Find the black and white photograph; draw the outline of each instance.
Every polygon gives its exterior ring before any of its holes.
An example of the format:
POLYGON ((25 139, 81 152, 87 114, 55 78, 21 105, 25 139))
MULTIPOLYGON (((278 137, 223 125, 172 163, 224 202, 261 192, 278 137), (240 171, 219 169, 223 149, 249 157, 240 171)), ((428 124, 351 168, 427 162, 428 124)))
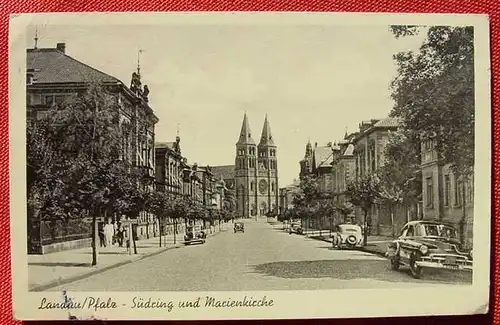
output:
POLYGON ((231 319, 371 317, 484 313, 488 312, 490 253, 490 159, 491 137, 488 16, 475 15, 399 15, 332 13, 70 13, 17 15, 10 20, 11 217, 14 315, 20 319, 231 319))

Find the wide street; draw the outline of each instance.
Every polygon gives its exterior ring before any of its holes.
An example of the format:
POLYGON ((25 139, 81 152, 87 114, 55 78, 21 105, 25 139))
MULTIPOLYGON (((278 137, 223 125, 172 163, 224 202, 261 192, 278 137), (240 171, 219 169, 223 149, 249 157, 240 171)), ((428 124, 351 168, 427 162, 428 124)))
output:
POLYGON ((233 233, 231 223, 227 224, 229 230, 208 239, 207 243, 173 249, 151 257, 129 264, 62 286, 52 288, 51 291, 60 291, 64 289, 71 291, 209 291, 331 289, 352 288, 394 288, 436 285, 470 285, 470 275, 428 272, 419 280, 413 279, 405 268, 396 272, 389 268, 389 262, 382 257, 359 251, 332 250, 329 243, 312 239, 297 235, 290 235, 279 229, 273 229, 267 222, 245 221, 245 233, 233 233))

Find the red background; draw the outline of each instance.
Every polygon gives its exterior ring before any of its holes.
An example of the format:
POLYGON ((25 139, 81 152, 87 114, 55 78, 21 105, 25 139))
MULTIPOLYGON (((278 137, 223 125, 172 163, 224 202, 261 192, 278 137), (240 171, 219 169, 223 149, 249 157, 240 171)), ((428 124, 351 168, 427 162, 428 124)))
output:
MULTIPOLYGON (((1 0, 0 5, 1 18, 0 41, 0 135, 0 195, 0 229, 3 229, 0 236, 0 249, 2 253, 0 263, 1 284, 0 299, 0 324, 23 324, 12 319, 11 279, 10 258, 9 187, 8 109, 8 18, 10 13, 41 12, 124 11, 332 11, 355 12, 395 12, 418 13, 465 13, 488 14, 490 18, 491 32, 491 47, 493 96, 492 100, 494 108, 500 105, 500 90, 498 74, 500 73, 500 0, 470 0, 470 4, 463 0, 363 0, 353 1, 329 0, 297 0, 293 1, 275 0, 256 0, 250 1, 228 0, 219 1, 203 0, 186 1, 130 0, 101 1, 93 0, 26 0, 22 1, 10 0, 1 0)), ((317 323, 354 324, 426 324, 430 325, 439 324, 500 324, 500 304, 495 298, 500 292, 500 288, 492 286, 490 314, 458 317, 393 318, 381 319, 293 321, 277 321, 292 324, 311 322, 317 323)), ((499 230, 495 227, 492 234, 493 248, 496 257, 492 259, 492 285, 495 279, 500 281, 498 253, 500 246, 495 237, 499 237, 499 230)), ((498 197, 500 186, 494 184, 500 173, 494 167, 493 192, 493 212, 500 204, 498 197)), ((500 113, 494 110, 492 115, 494 121, 500 120, 500 113)), ((493 158, 500 151, 493 141, 493 158)), ((500 127, 493 126, 494 135, 500 136, 500 127)), ((29 324, 55 323, 53 322, 25 322, 29 324)), ((115 322, 119 323, 146 323, 144 322, 115 322)), ((257 321, 244 321, 244 323, 257 323, 257 321)), ((181 322, 188 324, 195 324, 195 322, 181 322)), ((109 323, 101 321, 95 324, 109 323)))

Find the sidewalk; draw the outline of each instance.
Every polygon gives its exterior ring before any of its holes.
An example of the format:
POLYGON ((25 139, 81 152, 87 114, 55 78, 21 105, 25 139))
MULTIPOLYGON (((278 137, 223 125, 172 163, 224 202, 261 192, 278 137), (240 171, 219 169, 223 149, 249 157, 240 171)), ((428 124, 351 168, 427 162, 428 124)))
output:
POLYGON ((388 244, 394 240, 392 237, 380 236, 369 236, 367 241, 367 245, 361 248, 363 251, 379 255, 385 256, 387 249, 388 244))
MULTIPOLYGON (((151 256, 161 253, 167 250, 183 246, 183 234, 176 234, 176 242, 174 245, 174 236, 172 234, 162 237, 162 247, 159 247, 159 237, 140 240, 136 242, 137 254, 135 254, 132 245, 132 254, 129 254, 126 247, 118 247, 117 245, 110 247, 98 247, 98 262, 96 266, 91 266, 92 258, 92 248, 88 247, 79 249, 41 255, 28 255, 28 286, 30 291, 43 291, 59 285, 79 280, 95 274, 99 273, 151 256)), ((219 233, 219 226, 214 227, 207 233, 207 237, 212 237, 221 232, 227 231, 223 224, 219 233)))

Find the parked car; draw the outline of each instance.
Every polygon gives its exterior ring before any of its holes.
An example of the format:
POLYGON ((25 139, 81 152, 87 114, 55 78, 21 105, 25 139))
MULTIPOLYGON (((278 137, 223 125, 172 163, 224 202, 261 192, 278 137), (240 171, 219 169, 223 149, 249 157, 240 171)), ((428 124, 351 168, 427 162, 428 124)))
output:
POLYGON ((184 243, 185 245, 196 244, 204 244, 206 241, 206 234, 201 227, 201 226, 196 225, 194 226, 187 226, 186 229, 186 233, 184 237, 184 243))
POLYGON ((300 222, 292 222, 290 228, 289 227, 289 232, 290 234, 294 233, 299 234, 303 234, 303 230, 300 222))
POLYGON ((244 223, 242 222, 235 222, 234 227, 234 233, 239 232, 244 232, 244 223))
POLYGON ((335 231, 332 235, 332 247, 339 249, 345 248, 352 249, 357 247, 361 247, 363 239, 362 229, 359 225, 351 224, 341 224, 335 227, 335 231))
POLYGON ((458 271, 462 270, 467 271, 471 271, 473 266, 472 254, 472 250, 468 251, 462 250, 457 234, 456 229, 450 224, 434 221, 423 221, 421 220, 408 222, 402 229, 400 237, 389 244, 386 254, 390 261, 392 270, 397 270, 402 266, 406 266, 410 268, 411 273, 414 278, 420 278, 424 268, 429 268, 453 270, 458 271))

